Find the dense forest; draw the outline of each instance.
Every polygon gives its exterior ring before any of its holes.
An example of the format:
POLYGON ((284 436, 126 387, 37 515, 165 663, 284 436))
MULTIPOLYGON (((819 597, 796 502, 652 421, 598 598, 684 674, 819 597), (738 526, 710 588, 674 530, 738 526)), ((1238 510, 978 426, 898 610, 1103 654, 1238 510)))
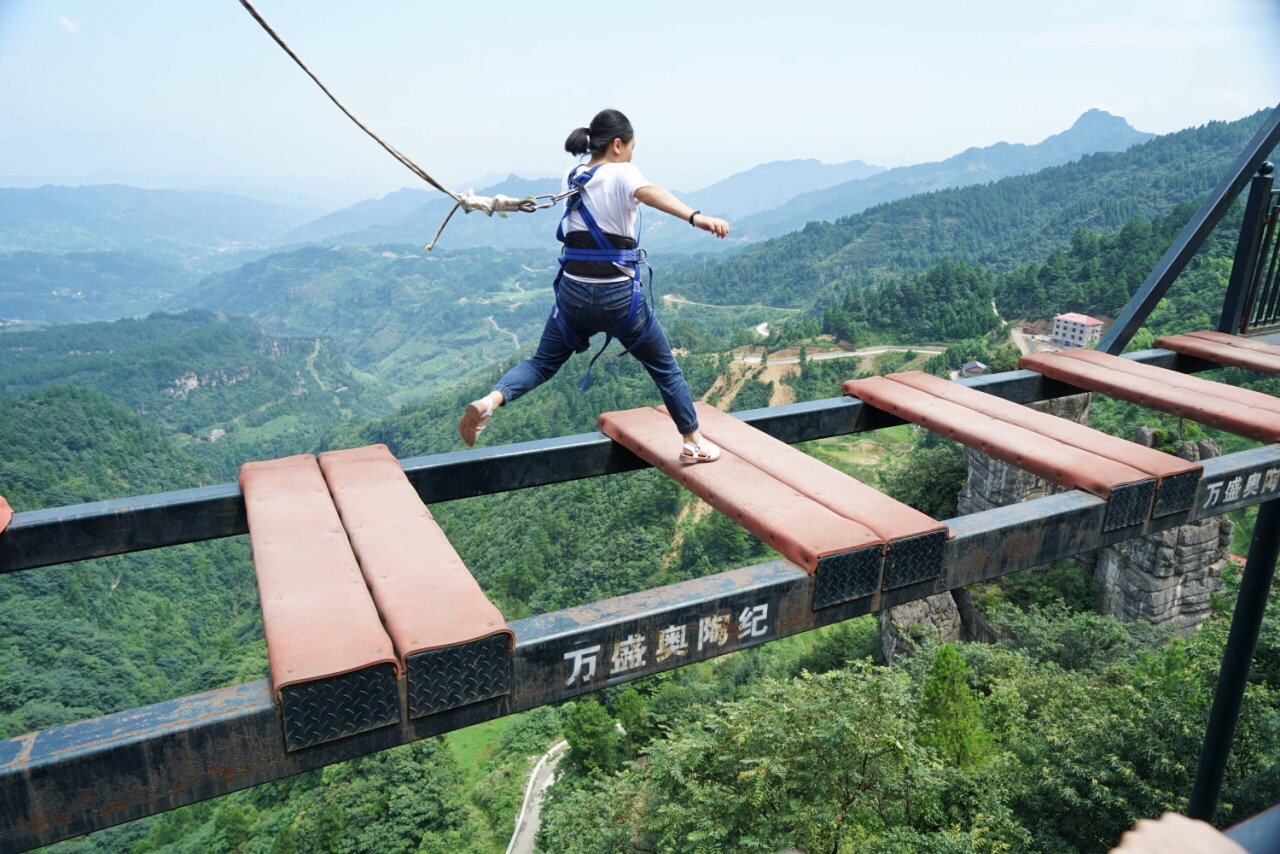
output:
POLYGON ((880 205, 834 222, 813 222, 798 232, 768 241, 697 275, 687 275, 671 285, 673 290, 698 301, 808 307, 849 286, 875 283, 926 270, 944 257, 1002 272, 1033 261, 1042 263, 1053 250, 1067 246, 1077 229, 1112 233, 1136 215, 1147 219, 1166 216, 1178 203, 1203 197, 1213 187, 1267 116, 1260 113, 1234 122, 1220 122, 1159 137, 1123 152, 1092 154, 1065 165, 984 185, 924 194, 880 205))
MULTIPOLYGON (((867 850, 872 851, 1104 851, 1135 818, 1185 806, 1238 579, 1229 571, 1209 622, 1190 639, 1096 615, 1097 582, 1067 562, 971 590, 1001 636, 997 644, 946 646, 920 635, 915 654, 884 667, 875 617, 867 617, 549 707, 226 796, 55 846, 58 851, 497 851, 505 846, 533 757, 564 736, 571 744, 544 816, 543 851, 867 850)), ((400 458, 459 449, 454 425, 465 403, 486 391, 544 321, 550 258, 473 249, 424 258, 407 246, 298 248, 205 279, 167 314, 0 336, 0 490, 18 511, 230 481, 242 460, 383 442, 400 458)), ((804 352, 839 344, 947 345, 925 368, 943 374, 972 358, 1003 370, 1017 363, 1004 324, 1074 310, 1113 316, 1188 218, 1193 202, 1260 121, 1253 117, 1163 137, 1120 155, 1099 155, 1023 179, 904 200, 783 238, 739 259, 671 258, 663 289, 735 306, 659 305, 694 395, 735 411, 768 405, 781 387, 799 401, 832 397, 850 375, 890 372, 925 362, 911 351, 864 360, 803 361, 804 352), (774 384, 759 367, 726 392, 732 347, 759 340, 759 323, 773 325, 767 348, 800 347, 802 364, 774 384)), ((248 542, 232 539, 0 576, 0 738, 263 676, 267 663, 248 542)), ((467 565, 509 620, 761 562, 774 552, 652 470, 433 505, 433 512, 467 565)), ((939 519, 951 518, 965 469, 958 445, 905 428, 808 443, 802 449, 939 519)), ((576 357, 553 381, 492 419, 485 446, 592 431, 599 412, 658 403, 655 386, 634 360, 604 357, 587 392, 576 391, 587 357, 576 357)), ((1280 783, 1280 607, 1272 596, 1219 817, 1228 824, 1274 803, 1280 783)), ((1224 223, 1134 341, 1210 324, 1218 312, 1235 236, 1224 223)), ((1120 436, 1150 424, 1168 443, 1211 436, 1230 452, 1249 443, 1098 398, 1092 424, 1120 436)), ((1225 370, 1221 380, 1280 393, 1279 382, 1225 370)))

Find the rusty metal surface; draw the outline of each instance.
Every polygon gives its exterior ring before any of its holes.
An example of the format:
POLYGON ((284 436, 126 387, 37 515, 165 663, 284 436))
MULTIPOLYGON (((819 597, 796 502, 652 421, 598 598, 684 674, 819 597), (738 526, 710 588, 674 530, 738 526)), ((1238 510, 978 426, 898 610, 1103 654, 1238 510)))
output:
POLYGON ((406 666, 409 713, 411 717, 421 717, 508 694, 511 688, 512 636, 501 634, 458 645, 423 651, 409 657, 406 666))
POLYGON ((391 641, 379 618, 318 465, 313 455, 299 455, 265 462, 245 463, 240 475, 250 526, 250 536, 273 684, 277 692, 293 683, 321 679, 388 662, 400 671, 391 641))
POLYGON ((973 390, 957 383, 919 371, 886 375, 886 379, 906 385, 1008 423, 1028 429, 1057 441, 1130 466, 1155 477, 1158 484, 1167 476, 1201 472, 1201 465, 1118 437, 1114 437, 1073 421, 1042 412, 973 390))
MULTIPOLYGON (((145 496, 15 513, 9 527, 0 538, 0 573, 247 533, 243 497, 236 483, 145 496)), ((495 447, 458 451, 401 460, 402 469, 424 501, 430 503, 636 470, 647 464, 598 432, 495 447)), ((788 443, 863 431, 902 422, 847 396, 735 413, 746 423, 788 443)), ((1078 392, 1071 386, 1028 369, 962 380, 957 383, 1023 404, 1078 392)), ((1126 359, 1187 372, 1205 371, 1218 367, 1208 362, 1159 349, 1125 355, 1126 359)))
POLYGON ((731 415, 699 401, 695 406, 702 432, 723 448, 728 448, 738 457, 839 515, 862 524, 886 542, 931 531, 943 531, 946 527, 930 517, 752 427, 731 415))
POLYGON ((1084 348, 1061 352, 1063 357, 1116 371, 1153 382, 1163 383, 1175 389, 1185 390, 1211 398, 1217 398, 1232 404, 1254 408, 1263 413, 1280 414, 1280 400, 1255 391, 1140 364, 1130 360, 1111 356, 1084 348))
POLYGON ((935 579, 877 593, 814 611, 814 579, 792 563, 777 561, 512 622, 516 640, 512 694, 289 753, 280 742, 279 714, 265 680, 0 741, 0 800, 10 821, 0 822, 0 850, 20 850, 55 841, 594 690, 895 605, 1280 496, 1280 446, 1267 446, 1208 460, 1191 509, 1146 521, 1138 530, 1102 531, 1106 502, 1076 490, 946 521, 956 537, 944 544, 944 573, 935 579))
POLYGON ((840 516, 756 468, 726 448, 718 461, 710 464, 688 464, 679 460, 680 436, 669 417, 650 407, 602 414, 599 421, 603 432, 758 537, 762 542, 811 572, 816 571, 820 558, 882 544, 884 540, 862 524, 840 516))
POLYGON ((872 377, 867 379, 846 381, 843 387, 846 394, 853 394, 872 405, 1066 488, 1079 488, 1103 498, 1109 497, 1116 487, 1151 479, 1149 475, 1132 467, 1065 444, 1027 429, 1007 423, 957 404, 882 377, 872 377))
POLYGON ((403 664, 414 653, 466 643, 497 634, 503 635, 509 647, 513 638, 499 610, 489 600, 405 476, 400 464, 383 444, 320 454, 319 466, 377 610, 403 664))
POLYGON ((0 573, 236 535, 244 535, 248 530, 242 495, 237 484, 222 485, 53 508, 16 512, 0 540, 0 573))
MULTIPOLYGON (((1175 386, 1172 381, 1159 376, 1139 376, 1129 371, 1096 364, 1062 354, 1022 356, 1020 364, 1081 388, 1097 392, 1263 442, 1273 442, 1280 439, 1280 414, 1251 404, 1234 405, 1223 396, 1207 394, 1205 390, 1175 386)), ((1172 372, 1167 372, 1172 377, 1191 379, 1172 372)))
POLYGON ((1179 335, 1168 336, 1155 340, 1158 346, 1225 365, 1237 367, 1273 376, 1280 376, 1280 348, 1214 331, 1202 331, 1179 335))

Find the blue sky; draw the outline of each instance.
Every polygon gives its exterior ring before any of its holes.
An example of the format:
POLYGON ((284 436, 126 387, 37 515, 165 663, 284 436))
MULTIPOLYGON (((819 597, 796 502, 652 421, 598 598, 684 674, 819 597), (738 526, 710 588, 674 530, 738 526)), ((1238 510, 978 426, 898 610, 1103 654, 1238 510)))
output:
MULTIPOLYGON (((684 2, 606 3, 299 0, 255 0, 255 5, 348 107, 406 154, 451 186, 494 173, 558 173, 573 161, 561 148, 566 135, 604 105, 626 111, 637 128, 637 162, 653 181, 691 191, 760 163, 781 159, 861 160, 888 167, 935 160, 999 141, 1034 143, 1063 130, 1091 106, 1122 115, 1140 130, 1163 133, 1218 119, 1235 119, 1280 101, 1280 16, 1277 0, 1115 0, 1071 3, 995 2, 684 2)), ((151 186, 208 184, 282 186, 345 203, 421 183, 349 122, 255 24, 236 0, 0 0, 0 184, 20 184, 20 175, 83 182, 122 180, 151 186)))

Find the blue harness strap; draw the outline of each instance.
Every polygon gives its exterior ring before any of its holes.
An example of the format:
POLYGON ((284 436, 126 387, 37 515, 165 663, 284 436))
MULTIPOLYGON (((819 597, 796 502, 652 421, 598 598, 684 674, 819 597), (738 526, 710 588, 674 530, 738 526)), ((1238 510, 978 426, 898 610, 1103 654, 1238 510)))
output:
MULTIPOLYGON (((630 272, 632 281, 632 295, 628 315, 620 330, 606 331, 605 342, 589 363, 587 371, 579 385, 580 391, 589 387, 592 368, 614 337, 616 332, 631 329, 644 298, 640 268, 646 257, 640 248, 622 249, 615 248, 586 205, 583 190, 601 164, 597 166, 580 173, 578 166, 570 174, 569 183, 578 188, 578 193, 566 200, 566 210, 557 228, 556 237, 564 245, 559 260, 560 268, 553 283, 556 302, 551 314, 566 346, 575 352, 583 352, 589 349, 589 340, 585 339, 565 322, 558 301, 560 283, 564 276, 564 264, 569 261, 602 262, 611 263, 630 272), (575 210, 579 213, 596 245, 595 250, 568 246, 563 226, 569 215, 575 210)), ((650 312, 644 326, 632 347, 627 348, 618 355, 624 355, 645 337, 654 319, 652 295, 652 269, 649 267, 650 312)))

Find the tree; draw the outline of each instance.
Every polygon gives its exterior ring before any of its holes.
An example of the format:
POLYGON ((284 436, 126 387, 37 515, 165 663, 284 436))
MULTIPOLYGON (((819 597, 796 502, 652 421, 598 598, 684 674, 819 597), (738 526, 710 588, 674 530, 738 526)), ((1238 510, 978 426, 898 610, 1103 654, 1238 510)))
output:
POLYGON ((619 755, 619 734, 614 720, 602 706, 594 699, 572 703, 566 708, 565 723, 565 736, 571 745, 565 759, 570 765, 587 772, 613 773, 618 769, 619 755))
POLYGON ((991 739, 981 723, 979 705, 969 685, 969 672, 966 662, 953 644, 946 644, 938 649, 925 684, 921 709, 922 723, 921 742, 936 748, 948 762, 960 767, 978 764, 992 753, 991 739))

